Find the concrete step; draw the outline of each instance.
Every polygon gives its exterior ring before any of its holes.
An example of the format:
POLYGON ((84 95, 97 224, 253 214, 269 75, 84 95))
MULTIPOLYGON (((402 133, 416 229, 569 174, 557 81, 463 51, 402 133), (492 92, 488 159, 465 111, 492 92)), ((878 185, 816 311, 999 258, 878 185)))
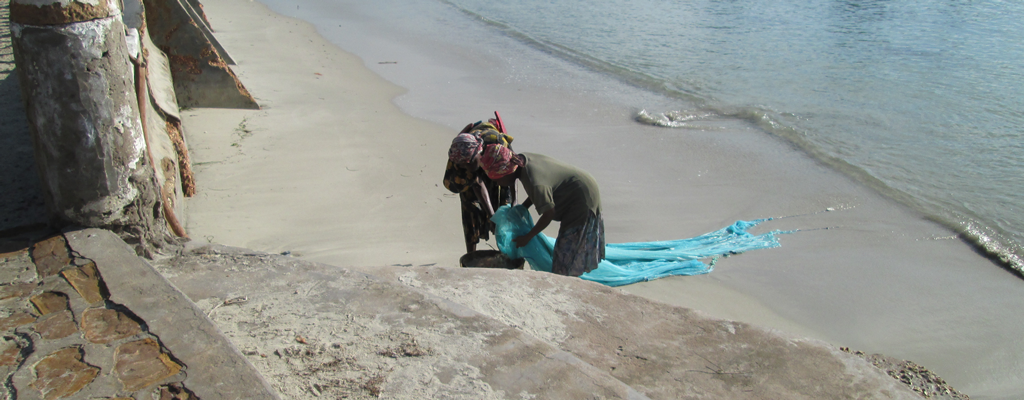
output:
POLYGON ((464 268, 386 266, 371 269, 375 275, 464 304, 572 354, 653 399, 920 399, 917 394, 862 358, 823 342, 792 336, 743 323, 710 318, 696 311, 653 301, 593 282, 536 271, 464 268))
POLYGON ((395 266, 344 268, 224 246, 190 243, 177 255, 151 262, 136 257, 132 249, 111 232, 93 229, 68 232, 0 257, 6 335, 3 354, 14 348, 13 363, 3 365, 11 385, 2 389, 30 398, 43 398, 38 369, 55 355, 75 352, 63 363, 82 385, 68 395, 103 397, 187 392, 201 399, 319 398, 439 398, 768 399, 919 398, 916 394, 861 358, 826 344, 734 322, 709 318, 697 312, 652 301, 592 282, 535 271, 395 266), (57 338, 59 316, 66 314, 80 332, 57 338), (102 314, 118 315, 104 324, 85 323, 102 314), (66 309, 49 306, 51 298, 65 299, 66 309), (107 332, 109 340, 96 342, 97 333, 107 332), (125 354, 150 354, 154 357, 126 358, 125 354), (139 328, 117 333, 127 324, 139 328))
POLYGON ((921 397, 863 359, 823 342, 795 337, 745 324, 706 317, 695 311, 655 302, 595 283, 536 271, 455 268, 438 266, 389 266, 346 268, 305 262, 291 257, 207 245, 190 250, 161 270, 203 307, 213 307, 224 298, 248 297, 248 305, 215 312, 212 318, 267 376, 286 397, 299 396, 301 391, 285 393, 281 387, 300 387, 311 379, 297 377, 311 364, 348 354, 387 373, 383 393, 400 398, 444 397, 457 393, 473 393, 472 398, 535 398, 785 399, 916 399, 921 397), (311 342, 329 349, 300 362, 272 354, 284 348, 304 349, 311 342))
POLYGON ((284 398, 343 397, 369 394, 393 398, 447 398, 644 399, 648 398, 606 372, 563 350, 507 324, 460 304, 431 294, 422 290, 351 269, 307 262, 288 256, 263 254, 244 249, 209 245, 190 248, 178 256, 155 263, 158 269, 201 308, 209 311, 210 317, 284 398))

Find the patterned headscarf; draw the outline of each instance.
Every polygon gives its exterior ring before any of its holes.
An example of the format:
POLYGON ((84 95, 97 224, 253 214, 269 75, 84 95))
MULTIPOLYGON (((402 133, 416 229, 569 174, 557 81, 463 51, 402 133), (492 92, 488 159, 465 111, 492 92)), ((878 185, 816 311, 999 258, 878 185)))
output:
POLYGON ((523 160, 507 147, 499 145, 488 145, 485 148, 481 157, 481 163, 489 178, 494 179, 498 179, 515 172, 519 166, 524 166, 523 160))
POLYGON ((472 162, 483 150, 483 142, 478 134, 470 133, 461 133, 453 139, 449 152, 449 158, 453 163, 463 164, 472 162))

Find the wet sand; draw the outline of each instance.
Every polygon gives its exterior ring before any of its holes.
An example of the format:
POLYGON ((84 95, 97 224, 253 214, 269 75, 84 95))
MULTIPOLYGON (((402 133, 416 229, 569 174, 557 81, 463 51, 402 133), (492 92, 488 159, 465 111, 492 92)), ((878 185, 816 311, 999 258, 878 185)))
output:
MULTIPOLYGON (((374 2, 375 9, 349 1, 276 4, 276 11, 310 20, 320 28, 270 12, 256 2, 221 0, 204 4, 219 39, 238 63, 233 69, 264 108, 259 111, 196 109, 182 112, 197 176, 199 194, 188 202, 187 228, 194 239, 276 253, 289 252, 303 259, 371 271, 375 266, 400 265, 456 266, 463 251, 458 199, 441 186, 446 149, 455 132, 468 122, 487 118, 495 109, 501 112, 519 150, 548 154, 589 170, 600 183, 609 242, 680 239, 719 229, 739 219, 776 218, 755 230, 799 230, 779 237, 783 247, 722 258, 711 275, 678 277, 624 287, 625 291, 721 317, 765 326, 871 353, 879 353, 923 364, 975 399, 1011 398, 1024 390, 1024 320, 1017 311, 1024 300, 1024 281, 979 255, 945 229, 750 126, 728 121, 710 121, 706 130, 669 130, 633 123, 635 110, 621 103, 622 86, 611 81, 604 92, 559 86, 558 76, 587 79, 589 73, 533 53, 531 49, 465 24, 458 26, 484 43, 498 42, 514 51, 491 53, 444 42, 445 33, 429 36, 399 27, 421 9, 398 9, 392 1, 374 2)), ((644 105, 672 101, 651 96, 644 105)))

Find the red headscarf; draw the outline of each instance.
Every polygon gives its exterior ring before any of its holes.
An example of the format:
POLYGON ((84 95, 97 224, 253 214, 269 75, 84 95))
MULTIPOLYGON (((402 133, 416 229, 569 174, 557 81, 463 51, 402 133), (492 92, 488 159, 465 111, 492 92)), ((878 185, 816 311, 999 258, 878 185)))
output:
POLYGON ((518 167, 524 165, 522 158, 517 155, 508 147, 496 144, 492 144, 485 147, 482 155, 480 161, 489 178, 494 179, 498 179, 513 173, 517 170, 518 167))

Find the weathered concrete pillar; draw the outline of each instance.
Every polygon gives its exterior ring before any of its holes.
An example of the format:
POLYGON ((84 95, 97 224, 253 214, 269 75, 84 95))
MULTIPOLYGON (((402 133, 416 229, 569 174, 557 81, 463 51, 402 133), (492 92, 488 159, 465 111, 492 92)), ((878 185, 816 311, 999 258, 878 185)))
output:
POLYGON ((14 53, 47 206, 56 219, 67 224, 112 229, 145 253, 168 240, 168 231, 160 210, 159 191, 155 184, 153 167, 148 163, 135 86, 134 68, 129 55, 118 0, 12 0, 10 4, 14 53))

